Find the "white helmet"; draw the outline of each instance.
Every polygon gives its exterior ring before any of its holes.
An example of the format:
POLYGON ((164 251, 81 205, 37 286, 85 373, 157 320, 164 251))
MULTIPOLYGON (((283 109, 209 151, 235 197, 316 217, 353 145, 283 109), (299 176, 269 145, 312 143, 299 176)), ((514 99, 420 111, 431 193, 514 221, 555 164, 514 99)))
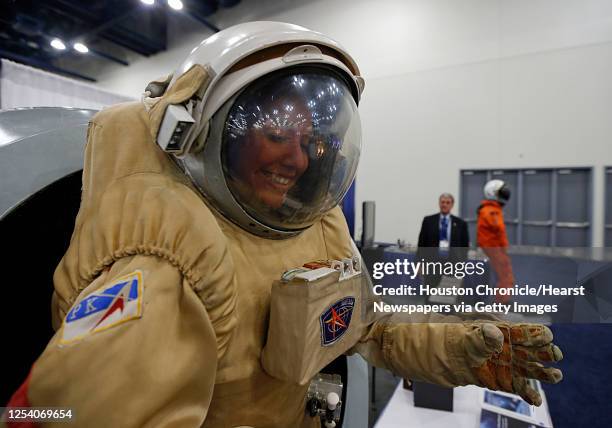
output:
POLYGON ((293 236, 311 225, 340 201, 352 183, 361 149, 361 129, 357 107, 364 84, 354 61, 340 45, 324 35, 295 25, 275 22, 251 22, 234 26, 213 35, 194 48, 175 73, 169 87, 196 64, 203 66, 212 77, 190 101, 187 108, 193 119, 192 129, 184 134, 180 148, 171 150, 157 138, 160 146, 175 155, 185 171, 200 190, 220 212, 247 231, 264 237, 279 238, 293 236))
POLYGON ((509 199, 511 194, 510 190, 504 181, 499 179, 495 179, 487 182, 484 187, 484 195, 485 199, 493 200, 497 201, 501 203, 506 203, 509 199))

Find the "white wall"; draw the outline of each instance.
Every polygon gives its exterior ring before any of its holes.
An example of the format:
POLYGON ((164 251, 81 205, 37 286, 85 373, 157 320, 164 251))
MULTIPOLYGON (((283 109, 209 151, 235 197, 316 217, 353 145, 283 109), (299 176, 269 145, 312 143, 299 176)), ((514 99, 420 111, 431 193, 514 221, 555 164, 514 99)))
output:
MULTIPOLYGON (((239 22, 258 19, 282 20, 300 24, 325 33, 340 41, 355 57, 367 82, 361 108, 364 133, 364 149, 357 180, 357 204, 369 199, 377 201, 377 240, 394 241, 399 238, 415 243, 422 216, 435 211, 437 195, 445 190, 458 194, 460 168, 595 166, 593 245, 602 245, 604 188, 603 166, 612 164, 612 2, 605 0, 407 0, 264 1, 243 0, 239 6, 217 13, 215 23, 222 29, 239 22)), ((210 34, 206 29, 180 27, 183 33, 171 38, 171 51, 133 63, 127 74, 123 68, 100 76, 100 85, 110 90, 136 96, 149 80, 172 70, 198 41, 210 34)), ((178 19, 171 27, 181 25, 178 19)))
POLYGON ((608 76, 612 76, 612 43, 534 55, 529 55, 409 74, 391 78, 371 79, 368 89, 377 97, 369 97, 363 105, 365 148, 358 181, 358 198, 377 200, 377 238, 391 241, 400 237, 414 243, 422 216, 435 210, 437 196, 444 191, 459 193, 459 170, 470 168, 509 168, 534 167, 595 166, 594 228, 598 233, 593 236, 595 245, 602 245, 603 215, 603 166, 612 164, 612 82, 608 76), (398 183, 406 183, 404 188, 398 188, 398 183), (381 192, 381 187, 392 191, 381 192))
POLYGON ((71 107, 93 109, 97 110, 109 105, 132 100, 128 97, 108 92, 96 86, 18 63, 2 58, 0 62, 0 109, 11 109, 29 107, 71 107))

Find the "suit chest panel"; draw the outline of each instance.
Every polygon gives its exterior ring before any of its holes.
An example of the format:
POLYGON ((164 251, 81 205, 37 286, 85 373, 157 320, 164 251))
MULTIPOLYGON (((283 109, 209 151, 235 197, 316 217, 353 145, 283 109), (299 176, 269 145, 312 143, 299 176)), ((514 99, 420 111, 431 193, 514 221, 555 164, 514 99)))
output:
POLYGON ((229 229, 226 233, 228 247, 234 263, 237 292, 236 310, 238 322, 226 355, 219 365, 217 382, 222 383, 244 379, 261 370, 260 357, 267 335, 271 288, 274 281, 279 280, 283 272, 289 269, 301 266, 307 262, 328 257, 320 225, 315 225, 297 237, 285 240, 267 240, 249 235, 245 232, 229 229))

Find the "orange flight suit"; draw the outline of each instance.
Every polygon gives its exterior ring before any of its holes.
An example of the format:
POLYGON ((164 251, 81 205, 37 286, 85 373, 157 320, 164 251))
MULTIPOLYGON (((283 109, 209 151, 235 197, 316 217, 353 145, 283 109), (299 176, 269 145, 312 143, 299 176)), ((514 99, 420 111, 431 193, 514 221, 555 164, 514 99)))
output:
MULTIPOLYGON (((492 266, 497 276, 497 284, 498 288, 512 288, 514 284, 514 279, 511 262, 507 252, 508 243, 503 215, 502 204, 493 200, 483 200, 478 210, 477 231, 478 244, 489 258, 492 266)), ((510 300, 510 296, 505 296, 497 295, 496 302, 506 303, 510 300)))

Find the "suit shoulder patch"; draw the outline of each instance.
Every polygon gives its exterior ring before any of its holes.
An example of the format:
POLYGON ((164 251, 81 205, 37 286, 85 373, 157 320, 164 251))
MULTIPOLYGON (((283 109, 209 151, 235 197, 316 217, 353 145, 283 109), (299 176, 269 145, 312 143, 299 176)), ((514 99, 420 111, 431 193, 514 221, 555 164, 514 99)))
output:
POLYGON ((73 342, 95 333, 111 328, 128 321, 142 317, 142 307, 143 285, 142 272, 136 271, 132 273, 117 279, 94 292, 75 304, 66 315, 62 325, 60 343, 65 344, 73 342))

